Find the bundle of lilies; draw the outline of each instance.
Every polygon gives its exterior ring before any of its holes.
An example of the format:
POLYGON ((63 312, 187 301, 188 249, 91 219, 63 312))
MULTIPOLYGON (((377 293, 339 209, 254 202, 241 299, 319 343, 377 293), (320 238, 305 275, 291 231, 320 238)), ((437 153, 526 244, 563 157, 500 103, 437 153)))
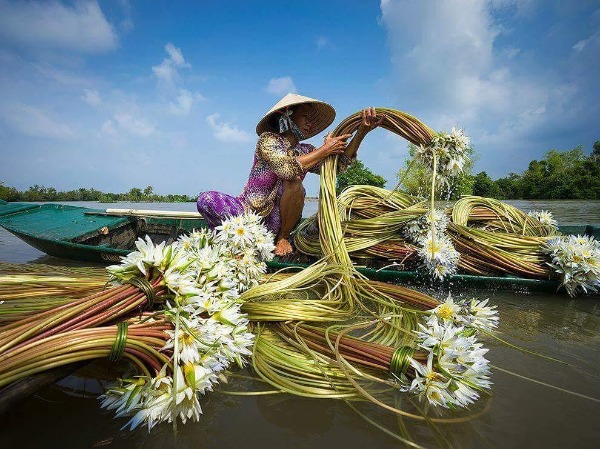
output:
POLYGON ((425 321, 420 324, 413 340, 397 347, 369 341, 369 324, 349 326, 338 332, 331 328, 304 324, 281 324, 273 330, 283 336, 292 348, 307 349, 329 358, 321 360, 321 366, 329 363, 328 372, 336 367, 348 369, 355 374, 354 382, 361 377, 413 393, 427 403, 448 408, 465 407, 472 403, 479 397, 479 393, 489 388, 489 364, 483 355, 487 352, 477 340, 477 332, 481 330, 489 332, 496 327, 498 319, 494 309, 483 302, 473 301, 465 303, 456 303, 449 297, 447 301, 430 311, 425 321), (359 328, 363 331, 361 338, 350 336, 346 333, 359 328), (376 376, 380 372, 386 373, 387 377, 376 376))
MULTIPOLYGON (((536 279, 558 278, 571 297, 580 292, 596 291, 600 285, 600 275, 596 267, 600 253, 594 240, 580 237, 573 238, 561 236, 552 215, 546 211, 531 211, 527 213, 494 199, 471 196, 463 197, 447 210, 435 210, 433 203, 435 184, 446 184, 461 171, 467 160, 468 139, 461 130, 436 134, 416 119, 407 119, 404 113, 387 109, 377 109, 384 118, 383 126, 407 139, 418 147, 416 158, 428 169, 432 182, 429 208, 421 199, 396 191, 367 186, 353 186, 345 190, 330 207, 338 209, 341 220, 342 238, 348 253, 359 263, 368 258, 376 266, 422 271, 435 280, 442 280, 455 273, 496 276, 508 275, 536 279)), ((318 231, 317 215, 305 220, 294 236, 296 246, 301 252, 313 256, 325 255, 322 248, 323 234, 318 231)), ((339 132, 352 132, 358 118, 355 114, 340 125, 339 132)))
MULTIPOLYGON (((219 381, 219 374, 233 363, 244 365, 244 356, 250 355, 254 337, 248 330, 248 320, 240 310, 239 293, 257 284, 260 277, 266 270, 265 258, 272 257, 273 237, 261 224, 259 216, 248 214, 225 221, 218 231, 201 230, 181 238, 172 245, 154 245, 148 238, 135 243, 138 249, 125 257, 120 265, 108 267, 110 287, 79 299, 71 298, 59 306, 50 307, 0 327, 0 388, 26 376, 59 366, 76 362, 108 357, 112 361, 123 359, 129 361, 132 371, 115 386, 106 391, 102 399, 103 406, 116 411, 118 416, 130 417, 131 428, 144 424, 150 428, 159 422, 194 419, 199 419, 200 411, 199 397, 219 381)), ((86 274, 72 273, 82 281, 86 274)), ((35 289, 44 279, 37 279, 35 289)))

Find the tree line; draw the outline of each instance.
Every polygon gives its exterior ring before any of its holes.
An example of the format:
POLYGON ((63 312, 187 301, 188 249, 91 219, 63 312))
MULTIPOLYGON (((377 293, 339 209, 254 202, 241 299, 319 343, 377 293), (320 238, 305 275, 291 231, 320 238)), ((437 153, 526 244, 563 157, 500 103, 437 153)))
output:
MULTIPOLYGON (((476 160, 474 151, 470 149, 471 164, 465 167, 462 174, 452 180, 450 186, 439 186, 436 197, 444 199, 457 199, 464 195, 474 195, 499 199, 600 199, 600 141, 595 141, 591 154, 587 155, 582 145, 569 150, 561 151, 553 149, 548 151, 541 160, 532 160, 525 171, 521 173, 511 173, 504 177, 494 180, 484 171, 473 176, 472 172, 472 162, 476 160)), ((413 162, 409 159, 397 175, 403 189, 414 195, 427 196, 430 186, 425 167, 413 162)), ((409 145, 409 151, 412 156, 416 150, 413 145, 409 145)))
POLYGON ((108 203, 124 201, 131 202, 192 202, 196 201, 196 197, 185 195, 176 194, 162 195, 155 194, 152 186, 148 186, 142 190, 136 187, 132 188, 126 193, 106 193, 93 188, 80 188, 75 190, 63 191, 57 191, 55 188, 35 185, 24 191, 20 191, 13 187, 6 186, 0 180, 0 199, 7 201, 36 202, 55 201, 95 201, 108 203))
POLYGON ((541 160, 532 160, 526 170, 522 174, 511 173, 507 176, 493 181, 486 172, 481 172, 474 176, 473 189, 473 194, 501 199, 600 199, 600 141, 595 141, 591 155, 586 155, 582 145, 566 151, 549 150, 541 160))
MULTIPOLYGON (((591 155, 586 155, 582 145, 566 151, 549 150, 541 160, 532 160, 522 174, 512 173, 505 177, 494 180, 484 171, 473 176, 472 169, 476 157, 472 147, 468 151, 470 161, 464 168, 462 174, 451 180, 450 185, 438 186, 436 197, 446 199, 456 199, 463 195, 475 195, 500 199, 600 199, 600 141, 595 141, 591 155)), ((197 197, 177 194, 161 195, 155 194, 151 185, 143 189, 135 187, 124 193, 105 193, 93 188, 88 189, 84 188, 62 192, 50 187, 35 185, 22 192, 12 187, 7 187, 0 180, 0 199, 10 201, 83 201, 116 202, 120 201, 139 202, 195 202, 197 197)), ((417 148, 411 144, 408 149, 411 156, 397 174, 402 189, 413 195, 428 196, 430 186, 425 167, 413 159, 417 148)), ((383 187, 386 181, 382 176, 375 174, 358 159, 343 173, 338 176, 336 186, 338 193, 349 185, 359 185, 363 184, 383 187)))

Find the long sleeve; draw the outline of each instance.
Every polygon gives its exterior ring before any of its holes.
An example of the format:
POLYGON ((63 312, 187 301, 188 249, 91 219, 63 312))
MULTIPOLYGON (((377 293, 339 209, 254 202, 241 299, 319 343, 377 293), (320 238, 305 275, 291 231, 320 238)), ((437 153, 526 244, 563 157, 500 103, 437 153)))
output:
POLYGON ((257 157, 261 160, 280 178, 286 180, 292 180, 301 175, 305 172, 294 154, 288 154, 286 145, 282 141, 281 137, 273 133, 266 132, 260 135, 257 145, 256 150, 257 157))
MULTIPOLYGON (((338 174, 346 171, 349 166, 357 157, 351 158, 343 154, 338 157, 338 174)), ((300 144, 303 154, 307 154, 315 150, 314 146, 310 144, 300 144)), ((322 160, 309 169, 308 168, 308 172, 316 174, 320 174, 321 164, 322 166, 322 160)))

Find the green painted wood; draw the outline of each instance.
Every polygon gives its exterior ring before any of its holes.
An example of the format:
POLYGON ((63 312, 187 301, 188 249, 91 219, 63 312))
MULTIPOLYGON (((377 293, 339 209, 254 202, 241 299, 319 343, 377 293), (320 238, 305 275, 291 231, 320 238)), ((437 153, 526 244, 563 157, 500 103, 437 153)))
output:
POLYGON ((45 204, 23 209, 15 213, 14 209, 18 208, 18 203, 0 206, 0 210, 12 206, 13 212, 0 216, 0 224, 8 230, 52 240, 71 240, 81 236, 95 232, 104 227, 111 229, 128 221, 128 217, 112 217, 84 214, 85 208, 73 206, 54 204, 45 204))
POLYGON ((3 201, 0 204, 0 217, 5 217, 11 214, 19 213, 20 212, 31 209, 39 208, 40 206, 36 204, 24 203, 10 203, 3 201))

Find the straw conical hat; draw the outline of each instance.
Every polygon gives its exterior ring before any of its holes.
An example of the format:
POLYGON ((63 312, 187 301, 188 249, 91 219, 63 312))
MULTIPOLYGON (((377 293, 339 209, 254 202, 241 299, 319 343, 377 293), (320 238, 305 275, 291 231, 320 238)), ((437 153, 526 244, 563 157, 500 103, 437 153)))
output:
POLYGON ((269 122, 273 114, 283 111, 287 107, 303 104, 309 104, 312 106, 309 114, 309 120, 311 124, 311 128, 309 132, 305 137, 307 139, 316 135, 325 129, 334 121, 336 113, 334 108, 330 105, 324 102, 297 94, 289 93, 270 109, 260 121, 255 129, 258 135, 266 131, 273 131, 269 124, 269 122))

